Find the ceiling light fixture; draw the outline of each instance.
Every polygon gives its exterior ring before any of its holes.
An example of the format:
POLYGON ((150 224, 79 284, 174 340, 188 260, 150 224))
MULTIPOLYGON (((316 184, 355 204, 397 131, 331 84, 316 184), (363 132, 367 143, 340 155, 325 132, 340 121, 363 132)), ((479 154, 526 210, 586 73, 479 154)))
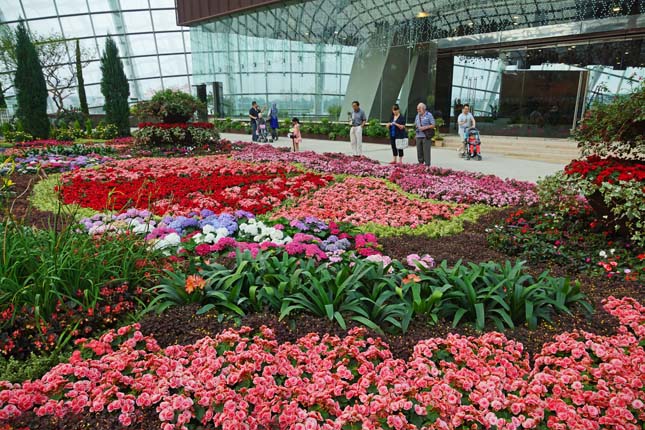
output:
POLYGON ((430 13, 423 10, 422 10, 415 16, 418 18, 426 18, 430 16, 430 13))
POLYGON ((621 10, 622 9, 618 6, 616 6, 612 8, 612 11, 615 12, 620 12, 621 10))

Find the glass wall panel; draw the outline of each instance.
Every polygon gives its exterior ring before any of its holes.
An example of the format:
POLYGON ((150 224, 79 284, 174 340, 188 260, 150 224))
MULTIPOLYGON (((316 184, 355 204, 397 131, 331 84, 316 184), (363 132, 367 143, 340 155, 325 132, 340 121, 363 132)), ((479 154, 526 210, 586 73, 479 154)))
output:
POLYGON ((112 9, 111 5, 110 4, 110 0, 89 0, 90 10, 93 12, 111 11, 112 9))
POLYGON ((172 89, 179 90, 190 93, 194 93, 189 85, 188 78, 185 76, 181 77, 175 77, 163 78, 164 88, 168 89, 172 89))
POLYGON ((19 19, 22 15, 22 10, 19 4, 14 0, 0 0, 0 10, 3 16, 6 21, 14 21, 19 19))
POLYGON ((122 14, 125 25, 127 31, 131 33, 140 32, 151 32, 153 29, 149 11, 136 11, 134 12, 123 12, 122 14))
POLYGON ((116 22, 118 18, 116 14, 110 13, 103 13, 99 14, 95 14, 91 15, 96 35, 106 35, 110 34, 113 35, 118 33, 121 31, 117 31, 116 22))
POLYGON ((56 0, 56 3, 59 15, 76 14, 86 14, 88 11, 87 3, 82 0, 56 0))
MULTIPOLYGON (((101 79, 100 64, 99 60, 105 44, 106 36, 111 35, 117 43, 124 65, 126 75, 131 82, 132 98, 140 98, 162 88, 162 76, 169 78, 163 80, 163 84, 188 90, 192 71, 190 51, 190 31, 176 25, 174 0, 0 0, 0 23, 14 30, 20 17, 24 15, 29 29, 43 37, 53 36, 64 37, 70 41, 70 57, 65 60, 74 65, 73 45, 76 39, 80 41, 84 60, 90 62, 84 69, 85 84, 92 112, 97 113, 102 111, 103 98, 98 85, 101 79), (163 71, 159 66, 159 62, 163 62, 163 71), (177 54, 169 56, 163 54, 177 54)), ((13 78, 13 70, 0 70, 0 79, 5 87, 13 78)), ((78 104, 76 89, 71 89, 72 95, 66 99, 66 104, 78 104)), ((8 104, 13 110, 15 103, 15 95, 10 89, 6 94, 8 104)), ((50 104, 49 109, 56 109, 50 104)))
POLYGON ((186 67, 186 61, 185 57, 182 53, 181 55, 164 55, 159 57, 160 62, 161 66, 162 75, 166 76, 171 75, 186 75, 187 72, 186 67))
POLYGON ((80 15, 78 16, 74 16, 64 17, 60 18, 61 24, 64 34, 66 38, 77 38, 86 36, 88 33, 92 31, 92 24, 88 15, 80 15))
POLYGON ((155 36, 152 34, 135 34, 128 36, 131 52, 132 55, 149 55, 156 54, 155 36))
POLYGON ((121 1, 121 8, 124 10, 141 9, 145 9, 146 11, 149 7, 148 0, 127 0, 125 1, 121 1))
POLYGON ((160 54, 184 52, 182 36, 182 32, 169 32, 167 33, 156 33, 155 37, 156 37, 158 49, 160 54))
POLYGON ((167 10, 156 10, 152 11, 153 20, 155 27, 155 31, 163 31, 172 30, 177 28, 176 23, 176 14, 174 9, 167 10))
POLYGON ((160 76, 160 73, 157 58, 156 56, 149 56, 147 57, 142 57, 132 58, 137 78, 142 78, 160 76))
MULTIPOLYGON (((36 18, 43 17, 57 16, 56 9, 54 1, 50 0, 31 0, 28 4, 30 6, 25 8, 26 19, 32 19, 36 18)), ((12 7, 15 8, 19 7, 19 2, 15 0, 12 7)))
POLYGON ((154 93, 162 88, 162 84, 161 79, 155 78, 157 79, 148 79, 138 80, 136 83, 140 89, 142 94, 141 94, 144 99, 148 99, 152 97, 154 93))
POLYGON ((53 18, 49 19, 43 19, 32 22, 29 24, 30 30, 37 34, 41 36, 54 35, 61 35, 61 30, 60 23, 58 18, 53 18))

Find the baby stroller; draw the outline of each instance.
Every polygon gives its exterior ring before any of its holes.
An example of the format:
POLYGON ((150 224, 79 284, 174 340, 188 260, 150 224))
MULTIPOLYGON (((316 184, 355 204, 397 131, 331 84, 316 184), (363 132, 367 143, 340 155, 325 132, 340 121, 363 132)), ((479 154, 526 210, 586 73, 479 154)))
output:
POLYGON ((475 127, 468 130, 466 137, 463 142, 463 147, 459 151, 460 157, 470 160, 471 158, 475 158, 479 161, 482 160, 480 148, 481 144, 479 131, 475 127))
POLYGON ((273 142, 273 139, 271 138, 267 129, 267 125, 266 120, 259 115, 256 121, 257 123, 257 128, 258 142, 263 143, 273 142))

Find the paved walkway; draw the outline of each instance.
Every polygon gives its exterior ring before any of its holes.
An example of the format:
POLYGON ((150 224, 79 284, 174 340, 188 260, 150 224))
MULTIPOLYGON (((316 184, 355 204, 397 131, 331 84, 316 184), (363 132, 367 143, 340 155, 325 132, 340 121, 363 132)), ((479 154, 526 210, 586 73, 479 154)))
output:
MULTIPOLYGON (((455 149, 447 148, 438 148, 432 147, 432 164, 436 166, 461 170, 480 172, 488 174, 493 174, 503 178, 510 178, 534 182, 539 178, 552 174, 563 168, 566 164, 550 163, 546 162, 520 159, 516 157, 507 157, 502 154, 482 152, 483 156, 483 161, 467 160, 459 158, 455 149)), ((304 139, 300 147, 302 151, 310 150, 321 153, 326 152, 339 152, 351 154, 350 142, 307 139, 304 139)), ((389 145, 379 144, 363 143, 363 155, 387 164, 392 160, 392 153, 389 145)), ((404 151, 404 163, 416 163, 416 148, 412 147, 404 151)), ((237 134, 222 133, 221 136, 232 141, 250 141, 250 136, 237 134)), ((291 142, 287 137, 282 137, 272 144, 278 147, 291 147, 291 142)))

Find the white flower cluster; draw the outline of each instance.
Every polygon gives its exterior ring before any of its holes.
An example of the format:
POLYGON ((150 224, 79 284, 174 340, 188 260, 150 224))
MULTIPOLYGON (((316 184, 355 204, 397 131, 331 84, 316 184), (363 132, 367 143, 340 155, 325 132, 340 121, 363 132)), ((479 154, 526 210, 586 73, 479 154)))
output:
POLYGON ((226 228, 222 227, 216 228, 211 225, 205 225, 203 228, 201 233, 198 233, 192 238, 195 243, 199 244, 203 243, 214 244, 218 242, 221 239, 228 236, 229 232, 226 228))
POLYGON ((156 241, 153 247, 155 249, 164 249, 173 247, 178 246, 181 242, 181 237, 176 233, 171 233, 163 238, 156 241))
POLYGON ((253 242, 259 243, 270 242, 280 245, 283 245, 289 243, 293 240, 290 236, 285 236, 283 231, 266 225, 262 222, 255 219, 251 219, 246 223, 240 225, 239 229, 241 234, 252 237, 253 242))

